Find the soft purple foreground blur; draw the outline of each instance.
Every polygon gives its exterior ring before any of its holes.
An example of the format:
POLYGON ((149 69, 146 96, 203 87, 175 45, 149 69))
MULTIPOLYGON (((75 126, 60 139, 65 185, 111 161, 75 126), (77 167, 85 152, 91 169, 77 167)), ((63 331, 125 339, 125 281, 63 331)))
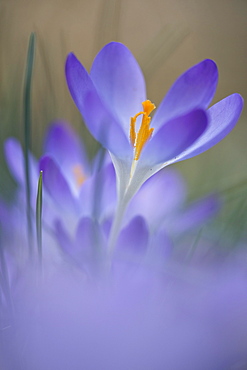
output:
POLYGON ((202 235, 193 254, 191 249, 201 227, 217 213, 221 204, 217 196, 212 195, 186 206, 186 187, 181 175, 172 169, 166 169, 153 176, 142 187, 129 204, 110 265, 107 255, 106 246, 116 202, 116 182, 114 170, 108 157, 97 158, 90 164, 77 137, 67 124, 58 122, 50 127, 44 146, 44 155, 38 162, 31 156, 32 205, 34 209, 39 169, 44 170, 43 235, 43 253, 42 268, 37 258, 36 242, 33 242, 33 255, 30 259, 26 234, 23 156, 19 143, 10 138, 5 145, 6 160, 12 173, 19 185, 15 202, 12 207, 1 202, 0 218, 3 229, 2 237, 0 309, 0 365, 2 370, 82 370, 118 369, 123 370, 155 369, 184 370, 229 370, 238 365, 245 370, 247 355, 247 279, 246 254, 228 256, 219 254, 215 245, 209 241, 210 234, 202 235), (84 177, 84 182, 80 183, 75 168, 79 168, 84 177))
POLYGON ((148 268, 125 268, 117 267, 115 273, 104 277, 94 276, 89 279, 82 273, 67 266, 53 266, 52 271, 44 268, 42 277, 30 269, 23 271, 18 279, 13 290, 15 315, 11 320, 6 312, 2 313, 1 334, 1 357, 4 369, 52 369, 162 369, 167 368, 176 370, 183 369, 201 370, 230 369, 237 363, 246 359, 247 329, 246 331, 247 315, 246 271, 240 264, 226 263, 213 266, 201 267, 165 264, 162 271, 148 268))

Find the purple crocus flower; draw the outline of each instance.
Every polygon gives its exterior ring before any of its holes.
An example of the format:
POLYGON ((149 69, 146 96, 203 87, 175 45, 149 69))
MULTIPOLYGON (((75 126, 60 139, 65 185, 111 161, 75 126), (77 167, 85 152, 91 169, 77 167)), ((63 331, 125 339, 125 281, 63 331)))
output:
POLYGON ((119 204, 116 217, 118 225, 128 202, 144 181, 165 166, 194 156, 203 152, 213 146, 227 135, 237 122, 243 107, 243 98, 238 94, 232 94, 210 108, 206 111, 215 93, 218 78, 217 65, 211 60, 205 60, 192 67, 177 79, 164 98, 151 121, 150 114, 155 108, 154 104, 147 100, 144 79, 139 66, 130 51, 121 43, 112 42, 106 45, 95 58, 89 74, 72 53, 68 56, 66 64, 66 78, 71 95, 82 115, 88 128, 94 137, 110 152, 117 173, 119 204))

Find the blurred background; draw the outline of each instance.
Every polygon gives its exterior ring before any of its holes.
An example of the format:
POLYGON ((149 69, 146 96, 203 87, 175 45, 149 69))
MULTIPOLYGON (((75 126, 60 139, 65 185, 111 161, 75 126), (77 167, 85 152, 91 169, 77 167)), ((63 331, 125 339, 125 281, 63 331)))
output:
MULTIPOLYGON (((91 155, 97 150, 97 143, 90 137, 70 96, 65 82, 64 65, 67 54, 72 50, 89 70, 94 57, 103 45, 113 40, 122 42, 132 51, 139 63, 146 77, 148 96, 157 106, 170 86, 179 75, 193 65, 206 58, 210 58, 216 61, 220 75, 218 89, 213 103, 235 92, 247 96, 246 72, 247 64, 247 29, 246 25, 247 13, 247 0, 241 0, 88 0, 2 0, 0 4, 0 72, 1 76, 0 95, 0 137, 1 149, 7 136, 17 136, 23 143, 23 80, 29 36, 33 30, 37 37, 36 56, 32 87, 32 149, 38 157, 42 152, 42 139, 46 128, 52 120, 61 119, 68 121, 83 139, 91 155)), ((246 112, 244 111, 237 126, 226 139, 206 153, 177 165, 187 180, 191 199, 215 190, 224 193, 231 192, 229 203, 236 225, 246 217, 247 151, 246 147, 247 131, 246 112)), ((5 196, 9 195, 10 178, 1 153, 1 185, 0 192, 5 196)))

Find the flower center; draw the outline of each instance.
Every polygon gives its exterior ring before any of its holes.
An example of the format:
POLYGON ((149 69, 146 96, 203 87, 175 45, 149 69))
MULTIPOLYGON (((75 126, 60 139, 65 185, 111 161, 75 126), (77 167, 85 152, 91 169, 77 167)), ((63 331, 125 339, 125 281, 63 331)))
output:
POLYGON ((72 169, 74 177, 75 177, 76 185, 77 185, 79 189, 80 188, 86 179, 86 177, 83 172, 82 168, 80 164, 75 164, 77 165, 74 165, 72 169))
POLYGON ((135 149, 134 154, 134 160, 136 160, 137 161, 140 157, 141 152, 143 148, 147 141, 151 138, 154 128, 150 128, 151 117, 149 116, 152 111, 156 108, 154 104, 149 100, 147 100, 142 103, 143 109, 144 110, 138 113, 133 117, 131 117, 130 128, 130 141, 134 149, 135 149), (143 115, 141 124, 138 133, 136 133, 136 127, 135 129, 136 121, 137 117, 141 115, 143 115))

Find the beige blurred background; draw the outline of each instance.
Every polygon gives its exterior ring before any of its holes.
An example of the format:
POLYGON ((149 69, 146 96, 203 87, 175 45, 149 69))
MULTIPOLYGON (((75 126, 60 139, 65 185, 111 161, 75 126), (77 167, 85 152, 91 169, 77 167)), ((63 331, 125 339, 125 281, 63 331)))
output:
MULTIPOLYGON (((30 33, 35 30, 37 38, 37 44, 33 86, 33 114, 32 145, 36 155, 41 155, 43 134, 50 121, 57 119, 64 119, 70 122, 84 139, 91 153, 97 149, 96 144, 85 130, 80 116, 69 95, 64 79, 64 64, 67 54, 72 50, 88 69, 95 55, 105 43, 114 40, 124 42, 136 57, 144 72, 147 82, 148 98, 158 105, 173 81, 185 70, 205 58, 211 58, 217 62, 220 74, 219 85, 214 101, 215 102, 236 91, 247 97, 246 71, 247 67, 247 0, 91 0, 2 0, 0 4, 0 74, 1 78, 0 95, 0 137, 1 147, 5 138, 12 135, 22 139, 22 92, 27 46, 30 33)), ((230 135, 213 149, 193 159, 181 163, 177 165, 188 181, 190 194, 200 195, 215 189, 224 189, 247 179, 247 151, 246 147, 247 135, 246 113, 244 112, 238 125, 230 135)), ((8 178, 2 164, 1 181, 8 178)))

